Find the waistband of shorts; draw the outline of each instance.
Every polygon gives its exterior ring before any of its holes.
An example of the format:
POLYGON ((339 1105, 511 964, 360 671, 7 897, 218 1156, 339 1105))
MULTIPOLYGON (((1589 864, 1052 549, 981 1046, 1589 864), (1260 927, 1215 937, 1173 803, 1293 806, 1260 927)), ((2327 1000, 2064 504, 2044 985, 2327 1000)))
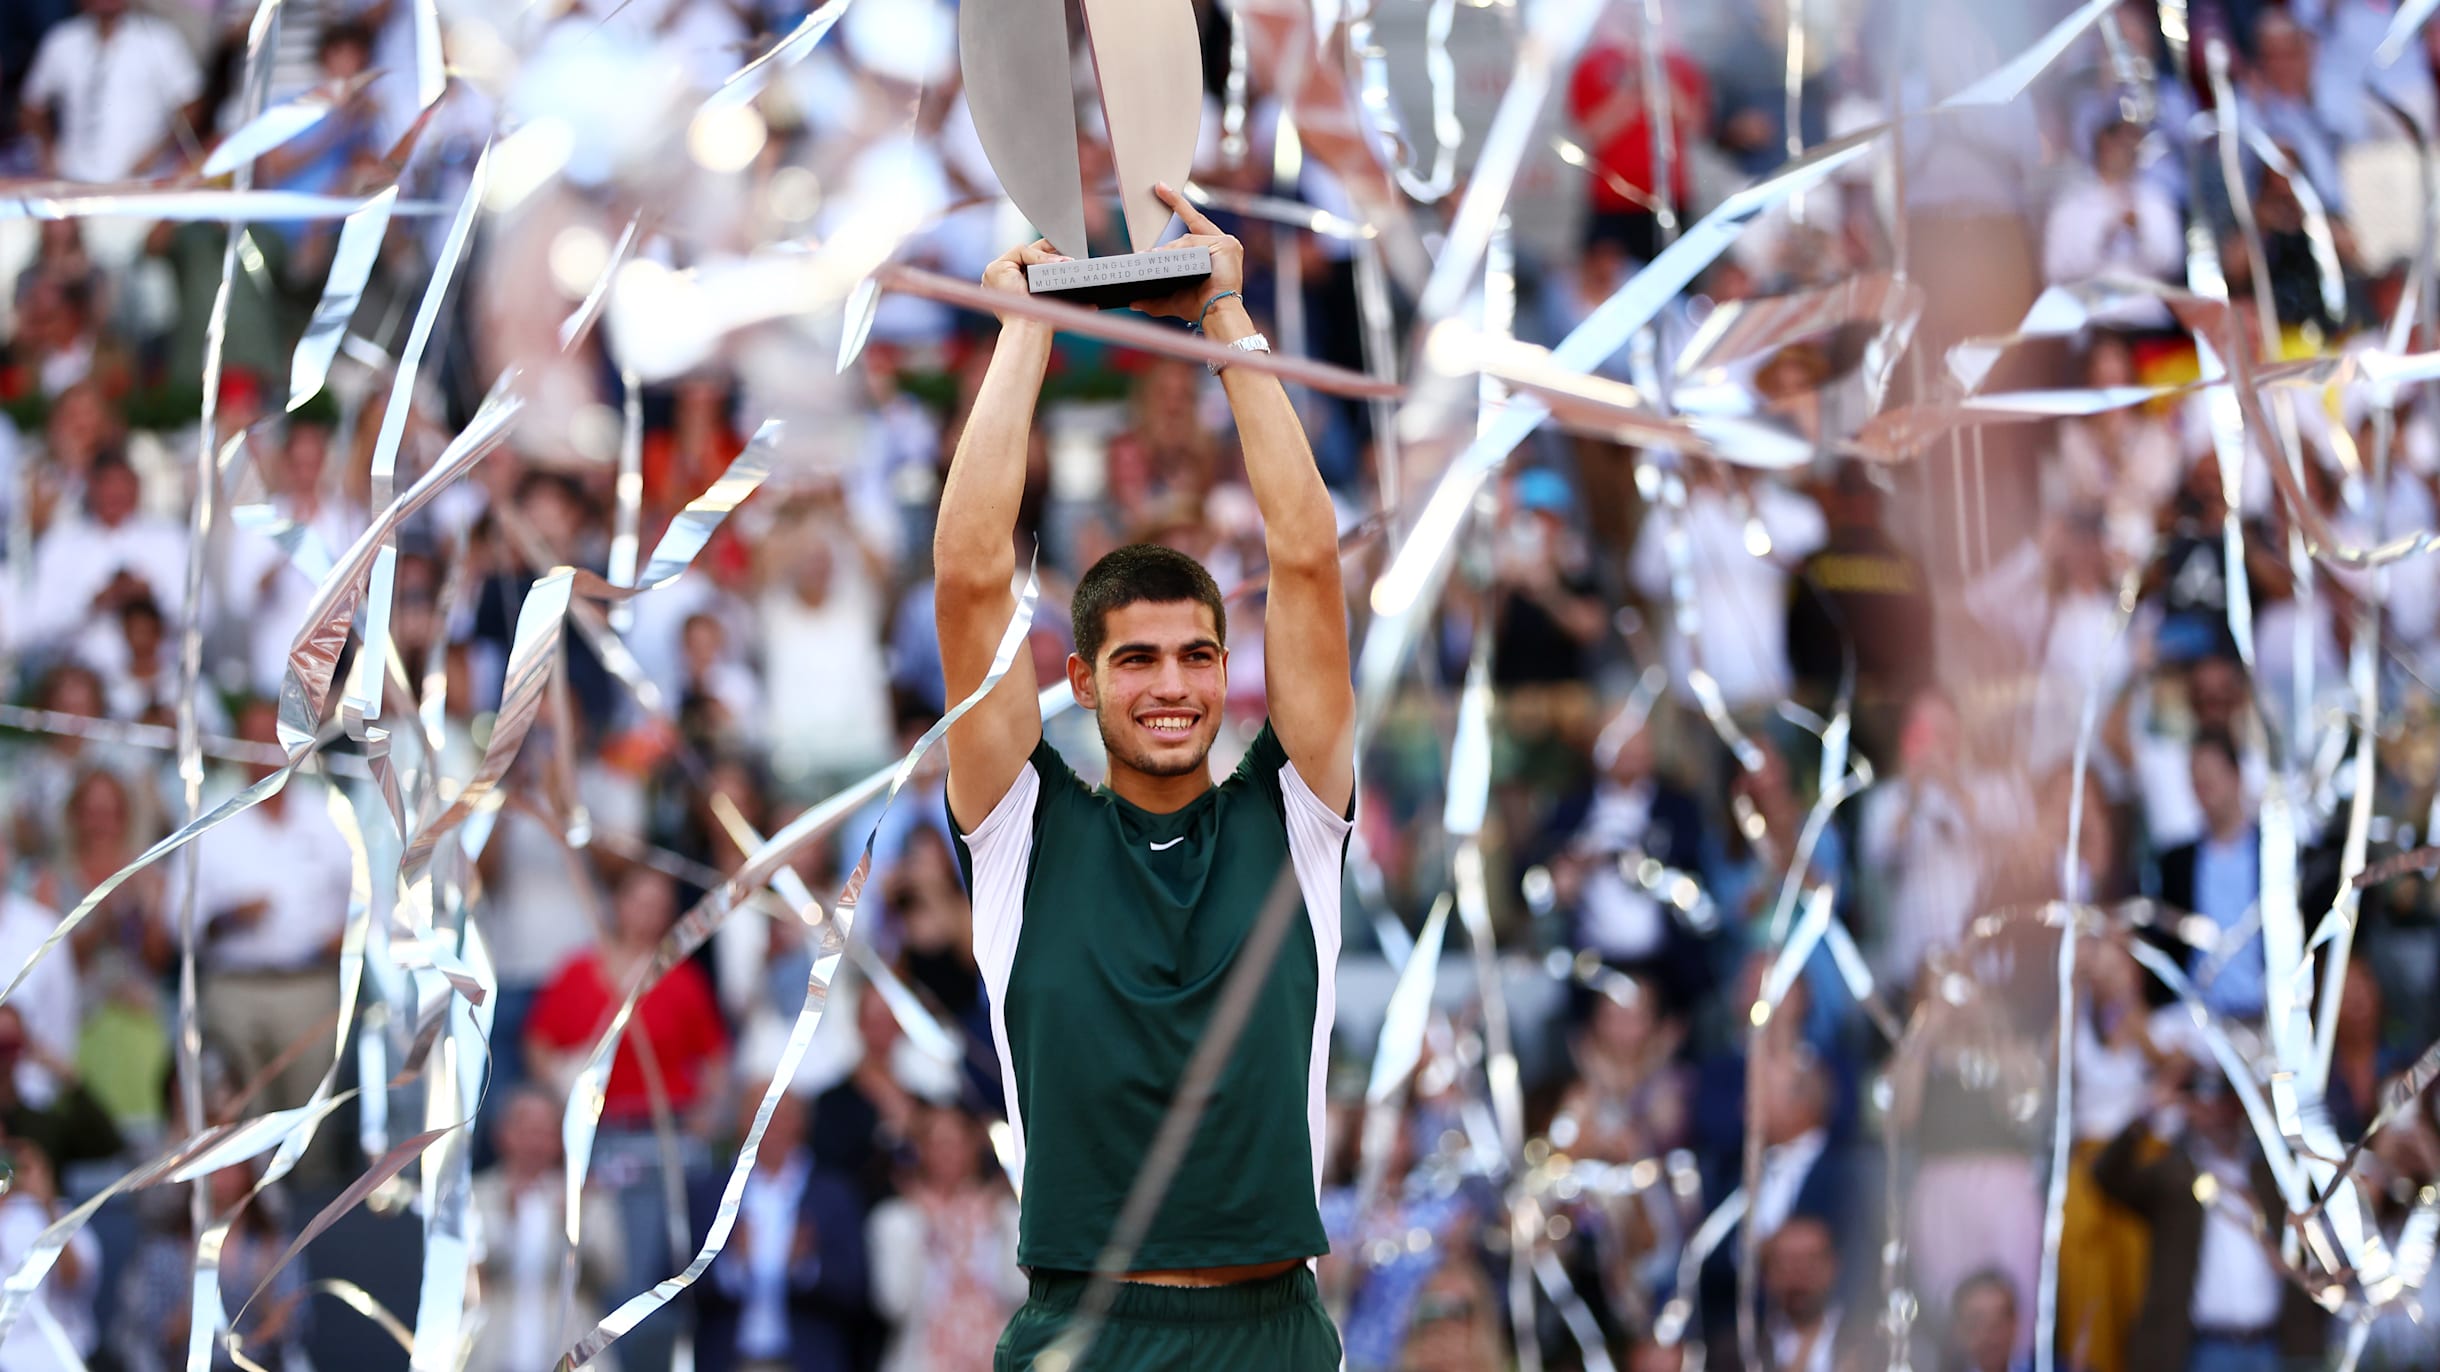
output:
MULTIPOLYGON (((1171 1323, 1229 1323, 1256 1319, 1299 1308, 1318 1298, 1312 1267, 1301 1263, 1281 1274, 1257 1280, 1214 1287, 1185 1287, 1116 1282, 1107 1317, 1116 1321, 1171 1323)), ((1092 1277, 1089 1273, 1035 1268, 1029 1275, 1029 1298, 1038 1305, 1062 1312, 1078 1309, 1092 1277)))

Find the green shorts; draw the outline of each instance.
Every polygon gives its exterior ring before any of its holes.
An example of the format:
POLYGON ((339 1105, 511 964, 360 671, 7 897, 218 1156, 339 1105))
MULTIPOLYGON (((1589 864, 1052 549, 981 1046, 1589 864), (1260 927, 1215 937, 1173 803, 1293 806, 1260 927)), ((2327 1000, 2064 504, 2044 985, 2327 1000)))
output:
POLYGON ((1076 1313, 1089 1280, 1085 1274, 1045 1271, 1032 1276, 1029 1298, 1012 1318, 996 1347, 993 1372, 1291 1372, 1336 1372, 1342 1358, 1339 1335, 1319 1300, 1311 1267, 1301 1265, 1275 1277, 1223 1287, 1189 1288, 1120 1283, 1107 1315, 1077 1368, 1058 1369, 1036 1359, 1058 1339, 1076 1313))

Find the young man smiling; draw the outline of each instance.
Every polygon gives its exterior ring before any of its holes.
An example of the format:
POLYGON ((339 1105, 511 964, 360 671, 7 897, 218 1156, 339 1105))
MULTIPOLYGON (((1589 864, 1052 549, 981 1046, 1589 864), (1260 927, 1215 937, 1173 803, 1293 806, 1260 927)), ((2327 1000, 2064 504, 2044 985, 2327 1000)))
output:
MULTIPOLYGON (((1024 652, 989 695, 949 731, 948 803, 974 900, 974 930, 1023 1180, 1019 1259, 1031 1275, 1031 1297, 1004 1331, 996 1366, 1028 1372, 1069 1322, 1236 960, 1284 869, 1292 873, 1305 917, 1285 941, 1171 1186, 1082 1365, 1107 1372, 1254 1368, 1322 1372, 1338 1367, 1339 1340, 1316 1297, 1308 1260, 1328 1249, 1317 1207, 1343 855, 1354 791, 1353 701, 1334 509, 1284 389, 1269 374, 1234 366, 1220 371, 1265 525, 1270 574, 1264 633, 1268 722, 1230 778, 1215 786, 1206 763, 1226 699, 1227 622, 1218 587, 1195 560, 1164 547, 1121 547, 1084 574, 1072 603, 1077 649, 1066 665, 1077 704, 1094 712, 1108 755, 1108 784, 1088 789, 1042 737, 1033 671, 1024 652)), ((1050 327, 1003 315, 1001 335, 946 481, 935 534, 936 613, 948 698, 961 699, 981 684, 1016 606, 1013 540, 1033 411, 1053 345, 1050 327)), ((1267 352, 1243 306, 1241 247, 1165 186, 1161 193, 1191 231, 1174 245, 1211 248, 1209 280, 1136 308, 1199 324, 1216 343, 1267 352)), ((985 271, 986 286, 1022 293, 1026 264, 1060 259, 1042 242, 1011 251, 985 271)))

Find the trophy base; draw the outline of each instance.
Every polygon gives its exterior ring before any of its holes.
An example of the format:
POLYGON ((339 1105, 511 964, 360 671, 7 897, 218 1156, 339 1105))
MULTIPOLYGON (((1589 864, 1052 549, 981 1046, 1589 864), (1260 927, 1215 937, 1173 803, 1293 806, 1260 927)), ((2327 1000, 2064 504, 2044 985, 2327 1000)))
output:
POLYGON ((1104 308, 1125 306, 1146 298, 1167 294, 1210 275, 1210 249, 1200 246, 1028 265, 1027 278, 1029 292, 1076 304, 1104 308))

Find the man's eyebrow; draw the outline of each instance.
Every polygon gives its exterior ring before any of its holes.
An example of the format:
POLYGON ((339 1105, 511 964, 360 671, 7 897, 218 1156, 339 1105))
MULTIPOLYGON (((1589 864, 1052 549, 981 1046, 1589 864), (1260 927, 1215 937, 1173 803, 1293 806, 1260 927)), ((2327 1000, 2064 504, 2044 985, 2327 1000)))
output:
MULTIPOLYGON (((1164 650, 1161 644, 1137 641, 1118 644, 1108 649, 1108 655, 1113 658, 1130 653, 1146 653, 1157 654, 1164 650)), ((1215 639, 1201 636, 1176 647, 1177 652, 1184 653, 1200 650, 1218 650, 1222 647, 1215 639)))

